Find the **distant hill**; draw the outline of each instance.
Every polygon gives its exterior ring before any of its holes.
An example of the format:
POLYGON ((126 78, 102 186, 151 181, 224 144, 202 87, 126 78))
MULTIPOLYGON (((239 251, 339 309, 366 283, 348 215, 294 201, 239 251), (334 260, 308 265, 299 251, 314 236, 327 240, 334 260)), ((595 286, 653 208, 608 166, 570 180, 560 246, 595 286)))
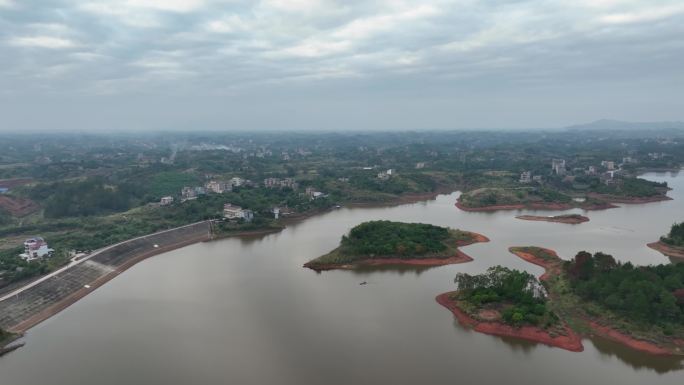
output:
POLYGON ((652 130, 675 129, 684 129, 684 122, 677 121, 671 122, 629 122, 606 119, 602 119, 593 122, 565 127, 568 130, 652 130))

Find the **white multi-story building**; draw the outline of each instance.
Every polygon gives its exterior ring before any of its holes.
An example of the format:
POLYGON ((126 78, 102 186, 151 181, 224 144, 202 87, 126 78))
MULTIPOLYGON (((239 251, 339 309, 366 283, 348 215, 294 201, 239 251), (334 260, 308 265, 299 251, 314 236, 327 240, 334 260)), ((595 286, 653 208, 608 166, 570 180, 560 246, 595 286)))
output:
POLYGON ((615 168, 615 162, 613 161, 602 161, 601 164, 601 166, 605 167, 608 170, 614 170, 615 168))
POLYGON ((531 171, 525 171, 521 173, 519 181, 521 183, 530 183, 532 180, 532 175, 531 171))
POLYGON ((184 201, 197 199, 197 194, 196 190, 192 187, 187 186, 182 188, 181 193, 181 202, 185 202, 184 201))
POLYGON ((230 181, 231 186, 237 187, 242 186, 245 182, 245 180, 239 177, 232 177, 230 181))
POLYGON ((564 159, 553 159, 552 162, 552 169, 555 174, 560 175, 565 175, 566 173, 566 163, 564 159))
POLYGON ((250 210, 241 208, 240 206, 234 205, 230 203, 225 203, 223 213, 225 219, 232 220, 239 219, 243 219, 248 222, 252 221, 253 217, 253 212, 250 210))
POLYGON ((24 253, 20 254, 21 258, 27 260, 25 261, 30 261, 43 258, 50 255, 54 250, 48 247, 47 242, 41 237, 36 237, 28 239, 24 242, 24 253))
POLYGON ((174 198, 171 196, 165 196, 160 199, 160 205, 163 206, 169 205, 173 203, 174 202, 174 198))
POLYGON ((231 191, 232 187, 230 183, 212 180, 212 181, 207 182, 205 185, 206 190, 209 192, 220 194, 231 191))

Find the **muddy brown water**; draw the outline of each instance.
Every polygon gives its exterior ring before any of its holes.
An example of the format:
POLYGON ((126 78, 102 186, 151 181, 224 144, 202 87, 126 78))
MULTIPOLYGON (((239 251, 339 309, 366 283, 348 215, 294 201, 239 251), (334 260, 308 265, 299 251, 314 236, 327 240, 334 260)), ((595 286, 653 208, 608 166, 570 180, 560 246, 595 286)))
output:
POLYGON ((292 225, 281 233, 246 239, 229 239, 193 245, 143 261, 71 307, 30 330, 25 338, 26 346, 0 359, 0 385, 73 384, 395 384, 514 383, 537 384, 684 384, 684 369, 680 360, 645 355, 603 339, 585 340, 585 352, 575 353, 513 339, 504 339, 463 330, 450 313, 433 300, 437 294, 454 289, 453 278, 457 272, 479 273, 497 264, 541 274, 543 269, 520 260, 506 251, 510 245, 538 245, 554 249, 566 259, 580 250, 603 251, 636 264, 669 263, 667 258, 645 246, 667 231, 672 222, 684 220, 684 173, 649 173, 645 177, 670 183, 674 200, 587 213, 592 221, 578 225, 521 221, 514 217, 521 214, 556 215, 552 212, 518 211, 470 214, 453 207, 458 193, 440 196, 431 201, 394 207, 341 209, 292 225), (341 235, 356 224, 374 219, 423 222, 480 232, 492 241, 463 248, 475 260, 469 263, 431 268, 367 268, 361 271, 332 271, 318 274, 302 267, 303 263, 335 248, 341 235))

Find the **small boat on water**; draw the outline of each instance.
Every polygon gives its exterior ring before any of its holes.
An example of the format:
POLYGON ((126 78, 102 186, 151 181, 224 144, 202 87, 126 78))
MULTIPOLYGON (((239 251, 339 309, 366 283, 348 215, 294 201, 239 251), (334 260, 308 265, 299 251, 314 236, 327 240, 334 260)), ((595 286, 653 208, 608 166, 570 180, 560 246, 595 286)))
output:
POLYGON ((359 284, 360 285, 367 285, 367 283, 368 282, 364 281, 359 284))

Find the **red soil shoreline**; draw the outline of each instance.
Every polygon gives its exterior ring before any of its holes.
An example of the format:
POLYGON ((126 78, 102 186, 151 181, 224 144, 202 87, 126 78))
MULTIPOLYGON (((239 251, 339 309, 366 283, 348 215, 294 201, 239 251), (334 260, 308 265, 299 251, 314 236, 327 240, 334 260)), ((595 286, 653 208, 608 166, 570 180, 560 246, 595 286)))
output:
POLYGON ((679 258, 684 259, 684 248, 680 248, 669 245, 661 241, 657 241, 659 242, 655 242, 647 244, 648 247, 657 251, 668 257, 679 258))
POLYGON ((544 216, 524 215, 516 216, 517 220, 518 219, 530 221, 540 221, 557 223, 570 224, 578 224, 590 221, 589 217, 583 216, 572 217, 566 216, 544 216))
MULTIPOLYGON (((637 339, 625 334, 618 330, 599 323, 595 320, 584 317, 580 317, 593 333, 641 352, 657 355, 674 355, 673 352, 654 343, 637 339)), ((515 250, 509 247, 509 251, 525 261, 545 268, 546 272, 539 277, 543 281, 548 279, 553 275, 557 275, 561 274, 561 264, 562 260, 553 250, 544 248, 538 248, 556 257, 558 261, 549 261, 526 252, 515 250)))
POLYGON ((602 325, 592 320, 586 320, 587 324, 594 333, 603 337, 622 344, 635 350, 655 355, 673 355, 672 352, 655 344, 645 341, 636 339, 608 326, 602 325))
MULTIPOLYGON (((545 269, 545 273, 538 278, 543 281, 548 279, 552 274, 557 275, 561 273, 560 266, 558 263, 555 264, 550 261, 546 260, 535 255, 527 252, 516 250, 513 248, 509 248, 509 251, 520 258, 528 262, 539 266, 545 269)), ((543 248, 538 248, 541 250, 551 255, 558 259, 558 261, 562 261, 554 250, 543 248)))
POLYGON ((545 202, 522 204, 498 205, 475 207, 466 207, 458 200, 455 205, 455 206, 464 211, 471 212, 490 212, 502 210, 535 210, 558 211, 562 211, 571 209, 577 207, 587 210, 604 210, 619 207, 608 202, 598 203, 591 203, 574 205, 566 203, 557 203, 545 202))
MULTIPOLYGON (((303 267, 309 268, 318 272, 332 270, 352 270, 360 266, 383 266, 394 265, 417 266, 440 266, 452 264, 456 264, 470 262, 473 258, 459 249, 457 249, 455 256, 443 258, 412 258, 414 259, 389 258, 365 259, 344 264, 317 264, 312 261, 305 263, 303 267)), ((489 238, 481 234, 472 232, 467 232, 472 235, 472 240, 459 242, 457 243, 457 247, 461 247, 477 243, 490 242, 489 238)))
POLYGON ((609 195, 594 193, 589 193, 588 196, 594 198, 614 203, 633 204, 639 204, 656 202, 672 200, 673 198, 663 194, 661 195, 656 195, 648 197, 624 197, 609 195))
POLYGON ((498 336, 518 338, 544 344, 549 346, 556 347, 575 352, 582 352, 584 348, 581 342, 581 337, 565 325, 566 334, 554 337, 544 330, 533 326, 524 326, 517 328, 505 324, 500 322, 493 322, 489 321, 483 322, 477 320, 471 317, 460 309, 457 302, 453 301, 450 297, 454 292, 449 292, 438 295, 436 299, 437 302, 451 311, 462 326, 471 328, 475 331, 485 334, 498 336))

